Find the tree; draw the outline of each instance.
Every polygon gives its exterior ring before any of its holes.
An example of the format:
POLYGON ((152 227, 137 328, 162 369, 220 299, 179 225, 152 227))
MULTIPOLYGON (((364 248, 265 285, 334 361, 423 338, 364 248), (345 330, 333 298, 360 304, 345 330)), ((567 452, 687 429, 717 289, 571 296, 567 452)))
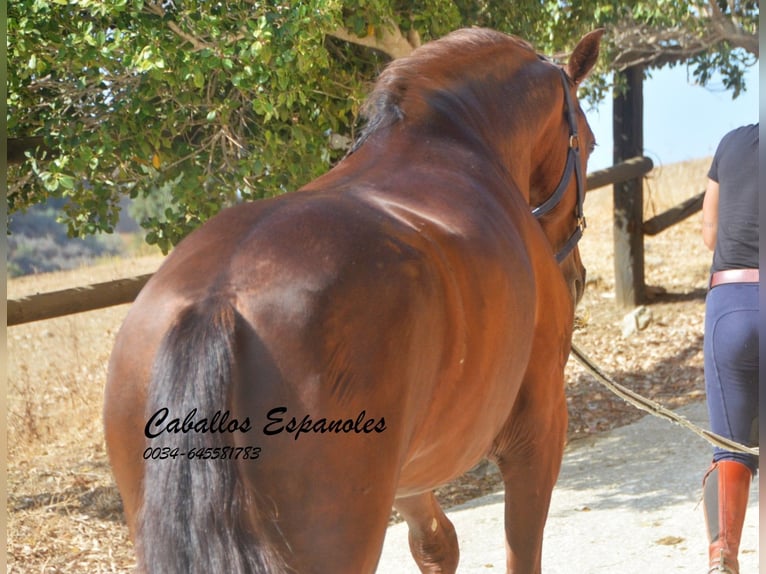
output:
POLYGON ((758 4, 700 0, 619 3, 615 0, 589 0, 573 4, 552 0, 487 1, 445 0, 340 2, 335 0, 284 1, 222 0, 17 0, 9 5, 9 53, 8 126, 12 149, 27 147, 26 160, 9 174, 9 212, 56 197, 67 197, 65 220, 73 236, 114 230, 121 195, 146 196, 158 189, 171 189, 172 201, 163 218, 147 218, 148 240, 166 249, 222 207, 235 202, 289 191, 317 176, 343 156, 358 127, 361 106, 370 82, 390 59, 405 55, 420 44, 464 25, 487 26, 526 37, 544 54, 562 53, 585 32, 603 24, 609 31, 606 54, 590 88, 597 98, 604 93, 609 70, 636 63, 662 65, 692 58, 697 74, 704 82, 715 69, 724 73, 735 92, 742 87, 742 68, 757 56, 758 4))

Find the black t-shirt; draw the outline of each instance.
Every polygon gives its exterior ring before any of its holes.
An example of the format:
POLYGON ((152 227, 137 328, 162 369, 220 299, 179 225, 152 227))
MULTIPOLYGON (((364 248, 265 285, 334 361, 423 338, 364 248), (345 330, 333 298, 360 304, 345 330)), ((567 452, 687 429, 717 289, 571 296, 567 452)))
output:
POLYGON ((759 268, 758 179, 759 124, 753 124, 733 130, 724 136, 717 149, 708 175, 710 179, 719 183, 719 195, 717 237, 711 271, 742 268, 759 268))

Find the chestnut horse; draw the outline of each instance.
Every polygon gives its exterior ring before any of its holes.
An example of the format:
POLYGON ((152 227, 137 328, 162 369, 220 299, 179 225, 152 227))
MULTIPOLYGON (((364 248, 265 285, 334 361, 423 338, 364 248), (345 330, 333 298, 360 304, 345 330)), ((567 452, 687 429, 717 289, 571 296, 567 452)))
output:
POLYGON ((376 570, 392 506, 407 520, 413 557, 423 572, 455 572, 458 560, 457 537, 431 491, 455 478, 486 457, 498 464, 505 483, 505 532, 508 573, 540 572, 543 528, 562 457, 567 426, 564 380, 576 304, 585 281, 576 242, 582 230, 583 172, 594 140, 574 93, 597 59, 601 30, 581 39, 563 69, 536 54, 526 42, 494 31, 467 28, 425 45, 384 70, 367 104, 367 128, 350 154, 329 172, 295 193, 227 208, 180 243, 141 292, 116 338, 105 393, 104 421, 108 453, 142 571, 157 573, 370 573, 376 570))

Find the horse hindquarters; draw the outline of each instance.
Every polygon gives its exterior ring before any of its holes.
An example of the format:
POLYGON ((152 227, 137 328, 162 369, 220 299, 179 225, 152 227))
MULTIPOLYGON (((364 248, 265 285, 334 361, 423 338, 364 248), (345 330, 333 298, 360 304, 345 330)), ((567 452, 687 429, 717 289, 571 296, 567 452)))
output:
MULTIPOLYGON (((148 573, 179 574, 222 572, 235 574, 276 573, 284 571, 274 554, 255 539, 257 525, 248 522, 247 498, 234 461, 187 459, 183 456, 176 459, 146 461, 143 482, 143 503, 139 513, 135 537, 140 569, 148 573)), ((226 300, 210 299, 190 306, 182 311, 163 340, 158 352, 148 393, 147 413, 154 413, 163 408, 168 408, 168 418, 183 417, 195 408, 200 415, 208 417, 230 404, 230 389, 236 378, 236 333, 242 318, 226 300)), ((185 432, 173 434, 173 443, 164 445, 154 438, 151 446, 166 446, 184 453, 197 449, 235 445, 230 434, 185 432)))

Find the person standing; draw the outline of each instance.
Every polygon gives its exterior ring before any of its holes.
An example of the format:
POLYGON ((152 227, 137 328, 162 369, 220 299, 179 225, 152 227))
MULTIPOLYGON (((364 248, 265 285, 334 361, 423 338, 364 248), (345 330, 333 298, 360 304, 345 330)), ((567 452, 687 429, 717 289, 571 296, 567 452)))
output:
MULTIPOLYGON (((753 124, 734 129, 725 135, 719 144, 710 168, 703 203, 702 235, 705 245, 714 252, 711 269, 710 286, 706 299, 704 346, 704 366, 707 402, 711 428, 715 433, 752 447, 758 443, 758 375, 759 361, 758 344, 759 288, 758 161, 759 125, 753 124)), ((710 573, 739 574, 738 554, 751 480, 758 469, 757 456, 728 451, 715 447, 713 461, 703 480, 703 499, 709 542, 710 573)))

